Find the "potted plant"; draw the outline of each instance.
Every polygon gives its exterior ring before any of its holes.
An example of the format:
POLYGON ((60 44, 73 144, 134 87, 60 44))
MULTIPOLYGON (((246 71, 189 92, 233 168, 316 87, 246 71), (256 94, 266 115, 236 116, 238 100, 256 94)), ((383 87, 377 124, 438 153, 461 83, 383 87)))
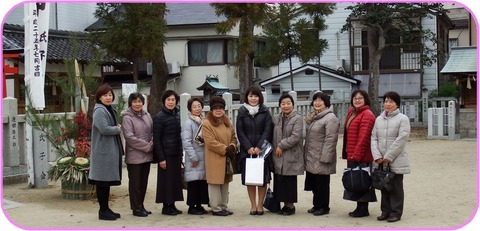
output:
POLYGON ((52 138, 50 143, 55 147, 58 152, 59 156, 52 164, 52 165, 48 172, 48 179, 55 181, 61 180, 63 198, 69 199, 83 199, 88 197, 94 190, 93 185, 88 185, 88 175, 90 164, 90 139, 91 121, 83 111, 78 111, 72 120, 65 117, 62 118, 60 123, 64 125, 58 129, 53 129, 46 135, 52 138))

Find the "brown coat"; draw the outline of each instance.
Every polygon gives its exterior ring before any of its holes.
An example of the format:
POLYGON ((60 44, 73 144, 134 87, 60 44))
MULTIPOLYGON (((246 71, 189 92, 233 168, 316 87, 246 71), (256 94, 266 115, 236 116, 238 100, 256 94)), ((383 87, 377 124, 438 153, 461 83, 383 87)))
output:
POLYGON ((205 144, 205 159, 206 179, 208 184, 224 184, 232 181, 232 175, 227 175, 225 171, 226 169, 226 148, 231 144, 237 147, 237 141, 234 129, 227 115, 225 115, 220 119, 216 119, 210 111, 207 115, 202 127, 202 133, 205 144))

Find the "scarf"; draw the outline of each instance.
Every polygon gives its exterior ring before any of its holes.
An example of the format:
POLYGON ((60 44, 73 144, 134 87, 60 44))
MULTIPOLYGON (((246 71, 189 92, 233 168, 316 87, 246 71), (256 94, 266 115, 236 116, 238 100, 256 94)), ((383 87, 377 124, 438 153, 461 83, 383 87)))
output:
POLYGON ((203 116, 201 113, 200 116, 196 116, 191 114, 189 114, 190 118, 197 123, 200 124, 203 122, 203 116))
POLYGON ((320 113, 326 110, 327 109, 326 107, 324 108, 323 109, 318 111, 316 110, 313 111, 306 116, 305 115, 305 120, 308 126, 309 125, 313 122, 313 121, 316 116, 320 113))
POLYGON ((248 111, 250 115, 254 116, 258 113, 259 109, 259 105, 253 106, 250 105, 246 103, 245 102, 243 106, 248 110, 248 111))

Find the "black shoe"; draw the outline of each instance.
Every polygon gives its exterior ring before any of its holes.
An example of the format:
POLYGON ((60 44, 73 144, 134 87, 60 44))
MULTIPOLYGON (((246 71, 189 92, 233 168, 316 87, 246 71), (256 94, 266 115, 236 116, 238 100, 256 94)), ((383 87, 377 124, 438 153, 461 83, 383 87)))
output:
POLYGON ((222 210, 225 211, 229 214, 227 215, 233 215, 233 212, 232 212, 228 210, 222 210))
POLYGON ((256 211, 256 214, 262 216, 260 215, 264 215, 264 211, 256 211))
POLYGON ((307 210, 308 213, 313 213, 318 209, 315 207, 310 208, 312 209, 307 210))
POLYGON ((254 211, 250 211, 250 213, 248 214, 253 215, 257 215, 257 211, 256 210, 254 211))
POLYGON ((174 208, 170 207, 165 207, 165 205, 162 209, 162 214, 167 215, 176 215, 178 214, 176 210, 174 208))
POLYGON ((188 214, 195 215, 202 215, 204 214, 203 211, 200 210, 196 207, 190 206, 187 212, 188 214))
POLYGON ((121 215, 118 213, 113 212, 110 208, 108 208, 108 212, 112 214, 117 218, 121 218, 121 215))
POLYGON ((229 212, 224 210, 223 210, 216 212, 212 211, 212 215, 217 216, 228 216, 229 214, 229 212))
POLYGON ((387 220, 389 218, 389 214, 384 214, 382 213, 381 215, 377 217, 377 220, 380 221, 387 220))
POLYGON ((283 213, 287 207, 285 206, 283 206, 280 211, 276 212, 279 214, 283 214, 283 213))
POLYGON ((369 212, 368 211, 356 210, 354 211, 349 213, 349 216, 354 217, 356 218, 369 216, 369 212))
POLYGON ((286 216, 295 214, 295 207, 291 208, 287 207, 286 206, 284 211, 283 211, 282 215, 286 215, 286 216))
POLYGON ((327 214, 329 214, 330 209, 328 208, 321 208, 313 212, 314 217, 315 216, 319 216, 327 214))
POLYGON ((99 220, 116 220, 117 218, 116 216, 108 211, 99 211, 98 216, 99 216, 99 220))
POLYGON ((147 217, 148 215, 148 213, 146 211, 142 210, 133 210, 133 212, 132 212, 134 216, 143 217, 147 217))
POLYGON ((208 214, 208 212, 203 206, 199 205, 198 207, 197 205, 197 209, 203 213, 204 214, 208 214))
POLYGON ((148 210, 146 210, 143 206, 141 210, 147 213, 148 214, 152 214, 152 212, 148 210))
POLYGON ((387 220, 389 222, 396 222, 400 220, 401 218, 398 216, 389 216, 387 220))
POLYGON ((172 205, 173 210, 175 210, 177 214, 182 214, 183 212, 181 210, 177 209, 175 205, 172 205))

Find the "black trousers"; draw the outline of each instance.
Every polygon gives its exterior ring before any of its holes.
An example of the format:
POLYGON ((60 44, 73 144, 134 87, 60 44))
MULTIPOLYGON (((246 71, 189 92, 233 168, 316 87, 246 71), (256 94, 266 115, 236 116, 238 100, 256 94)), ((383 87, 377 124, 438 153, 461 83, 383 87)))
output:
POLYGON ((129 179, 129 186, 128 191, 129 189, 130 208, 133 210, 137 210, 144 209, 144 201, 147 189, 149 173, 150 173, 150 167, 151 163, 144 163, 142 164, 127 164, 128 175, 129 179))
POLYGON ((297 177, 296 175, 290 176, 275 174, 274 175, 274 181, 273 190, 278 201, 286 203, 295 203, 298 201, 297 184, 297 177))
POLYGON ((404 201, 403 178, 403 174, 396 174, 392 181, 392 191, 381 190, 381 208, 382 214, 388 214, 391 216, 396 216, 401 217, 403 213, 404 201))
POLYGON ((207 204, 209 203, 208 190, 208 185, 206 181, 207 180, 195 180, 197 181, 193 181, 187 182, 188 187, 187 194, 187 205, 192 206, 198 205, 207 204))
POLYGON ((320 209, 320 208, 329 209, 330 193, 330 175, 326 175, 314 174, 307 172, 306 172, 311 182, 312 191, 313 195, 313 207, 320 209))
POLYGON ((96 186, 96 191, 98 203, 99 203, 100 211, 105 212, 109 210, 109 202, 110 186, 105 186, 100 184, 96 186))

